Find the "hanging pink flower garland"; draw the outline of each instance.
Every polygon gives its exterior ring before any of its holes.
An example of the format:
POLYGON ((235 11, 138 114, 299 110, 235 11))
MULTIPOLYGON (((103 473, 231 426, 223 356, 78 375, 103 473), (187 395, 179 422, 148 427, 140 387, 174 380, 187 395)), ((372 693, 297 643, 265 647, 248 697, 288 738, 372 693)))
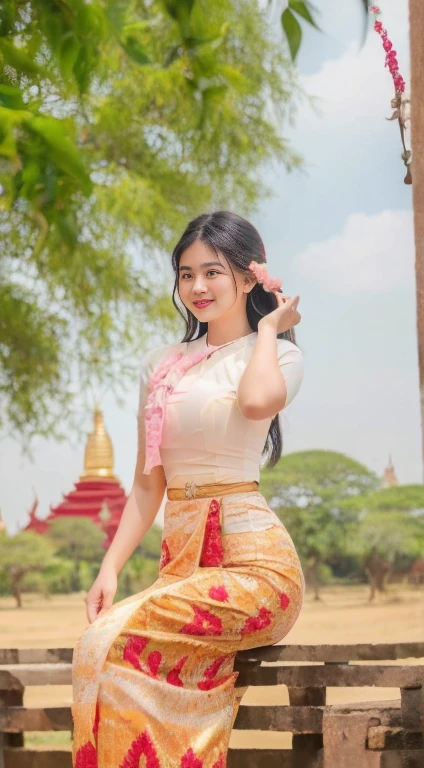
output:
MULTIPOLYGON (((374 22, 374 30, 380 35, 385 53, 385 65, 389 70, 392 77, 395 89, 395 97, 391 100, 391 105, 395 111, 389 120, 396 120, 398 121, 403 149, 404 150, 401 156, 407 171, 404 181, 407 184, 412 184, 411 163, 411 150, 406 149, 405 140, 405 130, 407 127, 406 106, 410 104, 408 99, 402 99, 402 95, 405 91, 406 83, 399 71, 399 63, 397 57, 397 51, 394 50, 392 41, 388 38, 388 33, 381 21, 376 18, 374 22)), ((378 5, 371 5, 368 12, 376 17, 382 13, 378 5)))
MULTIPOLYGON (((389 38, 387 31, 383 26, 382 22, 376 19, 374 22, 374 30, 381 36, 383 47, 386 53, 385 62, 385 66, 388 67, 392 77, 396 91, 401 92, 405 92, 405 82, 399 71, 399 63, 397 59, 397 52, 393 48, 393 44, 389 38)), ((376 16, 380 15, 381 11, 379 7, 375 5, 369 6, 369 13, 376 16)))

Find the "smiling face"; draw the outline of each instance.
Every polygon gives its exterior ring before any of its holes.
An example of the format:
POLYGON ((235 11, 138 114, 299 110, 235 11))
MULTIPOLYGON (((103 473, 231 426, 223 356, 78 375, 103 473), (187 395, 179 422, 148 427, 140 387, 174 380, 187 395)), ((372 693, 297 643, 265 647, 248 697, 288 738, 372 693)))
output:
POLYGON ((185 306, 199 321, 209 323, 219 319, 219 321, 232 321, 236 318, 246 317, 246 305, 247 295, 253 287, 255 280, 237 272, 229 263, 226 257, 221 253, 217 256, 215 252, 200 241, 196 241, 182 253, 179 266, 178 289, 180 297, 185 306))

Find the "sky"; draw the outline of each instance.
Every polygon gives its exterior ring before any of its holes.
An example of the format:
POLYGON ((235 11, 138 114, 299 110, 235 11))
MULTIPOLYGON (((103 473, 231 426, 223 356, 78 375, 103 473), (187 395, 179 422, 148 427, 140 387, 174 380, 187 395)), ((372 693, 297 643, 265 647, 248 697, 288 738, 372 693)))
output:
MULTIPOLYGON (((299 294, 302 320, 296 329, 297 341, 304 353, 305 375, 300 393, 282 415, 284 453, 313 449, 325 449, 345 453, 381 475, 391 453, 400 483, 422 483, 417 346, 415 319, 414 258, 411 187, 403 183, 404 167, 400 157, 402 150, 397 122, 389 122, 393 87, 379 37, 371 28, 362 47, 363 20, 359 0, 319 0, 321 33, 306 26, 298 62, 302 88, 315 99, 315 109, 306 101, 301 102, 294 123, 285 134, 304 161, 304 170, 289 173, 279 165, 264 169, 264 179, 273 191, 273 197, 263 202, 252 220, 265 242, 270 274, 283 278, 283 291, 289 295, 299 294)), ((0 444, 0 509, 10 534, 25 526, 35 491, 39 500, 38 515, 41 519, 72 490, 83 469, 84 441, 69 440, 69 444, 40 439, 33 442, 33 461, 23 456, 19 443, 8 438, 0 444)), ((118 406, 112 395, 106 395, 101 403, 115 452, 115 472, 128 493, 132 485, 136 452, 136 418, 138 385, 130 386, 125 406, 118 406)), ((409 81, 407 0, 384 0, 382 20, 397 50, 402 75, 409 81)), ((87 434, 92 428, 92 416, 87 414, 87 434)), ((163 504, 155 522, 163 523, 163 504)))

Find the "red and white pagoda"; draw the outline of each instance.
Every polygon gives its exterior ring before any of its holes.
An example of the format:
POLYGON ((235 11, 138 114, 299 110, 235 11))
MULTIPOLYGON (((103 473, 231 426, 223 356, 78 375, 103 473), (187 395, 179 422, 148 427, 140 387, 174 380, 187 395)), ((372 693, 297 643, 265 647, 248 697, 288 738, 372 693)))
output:
POLYGON ((106 549, 110 544, 116 532, 127 498, 118 478, 114 474, 114 455, 113 446, 109 435, 106 430, 102 413, 97 404, 94 411, 94 430, 88 435, 84 458, 84 469, 73 490, 64 496, 64 500, 59 505, 50 507, 50 514, 45 520, 37 518, 36 513, 38 502, 37 498, 29 512, 30 520, 23 530, 32 530, 42 534, 46 531, 53 520, 63 517, 90 518, 106 535, 103 545, 106 549))

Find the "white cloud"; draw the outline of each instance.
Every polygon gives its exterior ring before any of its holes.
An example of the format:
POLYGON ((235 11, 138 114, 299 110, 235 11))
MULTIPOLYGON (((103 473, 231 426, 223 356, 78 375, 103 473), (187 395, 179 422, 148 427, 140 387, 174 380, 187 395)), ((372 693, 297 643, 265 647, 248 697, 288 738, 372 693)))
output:
POLYGON ((295 257, 294 268, 298 275, 317 281, 327 292, 347 295, 366 292, 373 293, 384 293, 401 286, 413 284, 414 246, 412 212, 397 210, 387 210, 375 215, 357 213, 349 216, 342 234, 333 236, 325 240, 310 245, 295 257))

